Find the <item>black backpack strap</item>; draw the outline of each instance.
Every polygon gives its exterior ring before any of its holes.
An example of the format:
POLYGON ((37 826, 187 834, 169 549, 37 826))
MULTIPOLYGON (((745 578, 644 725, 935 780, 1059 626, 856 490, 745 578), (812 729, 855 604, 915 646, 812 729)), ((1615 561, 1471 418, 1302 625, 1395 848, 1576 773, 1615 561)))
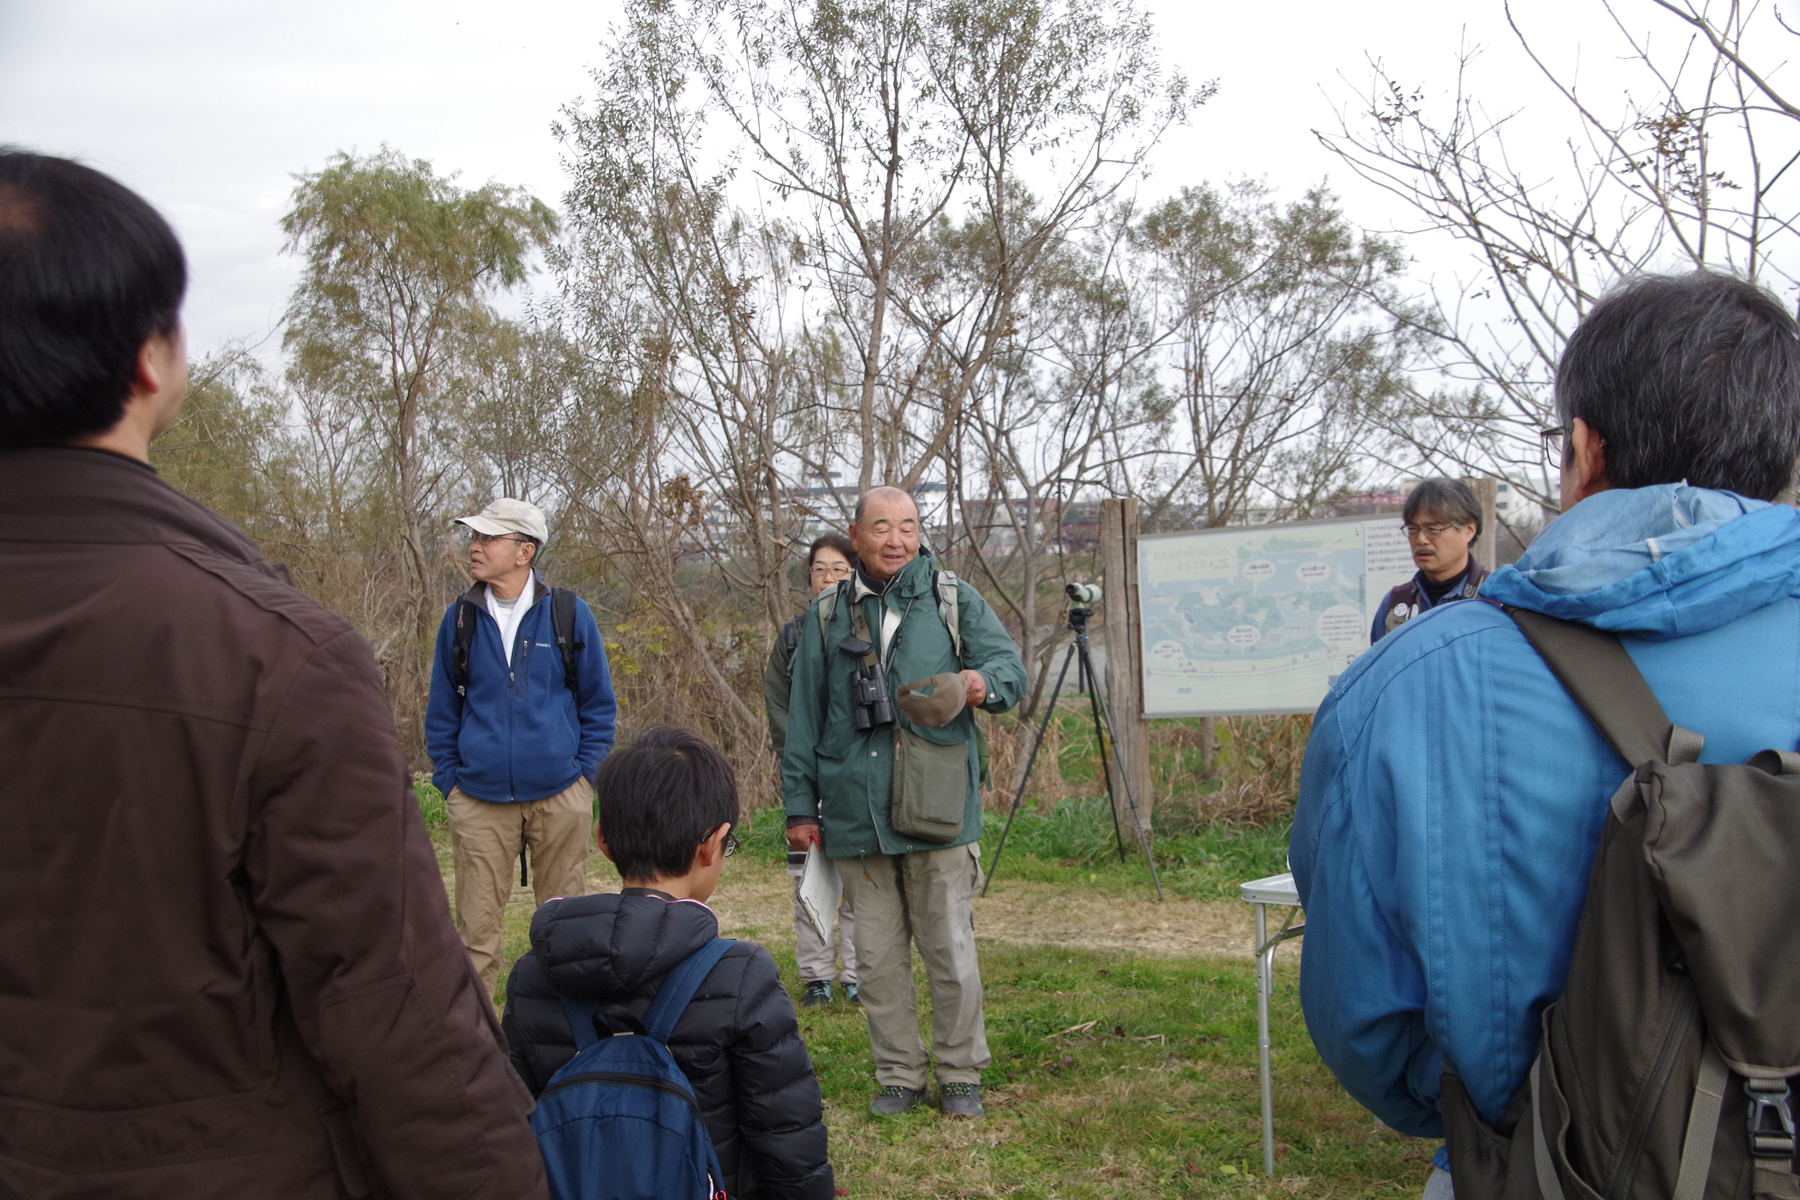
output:
POLYGON ((451 677, 454 688, 459 698, 465 697, 470 678, 469 669, 470 650, 482 600, 483 585, 476 584, 458 598, 454 606, 454 619, 453 644, 451 652, 451 677))
POLYGON ((668 972, 642 1020, 648 1035, 666 1044, 675 1026, 701 984, 723 956, 736 944, 734 940, 716 937, 711 941, 668 972))
POLYGON ((574 626, 576 594, 570 589, 552 588, 550 593, 551 599, 551 613, 554 636, 562 658, 566 685, 573 694, 578 691, 578 653, 585 648, 585 643, 574 641, 574 626))
POLYGON ((804 619, 804 614, 783 624, 780 635, 786 652, 786 663, 784 669, 784 679, 791 683, 799 638, 799 631, 804 619))
POLYGON ((1701 735, 1672 724, 1617 636, 1580 624, 1513 607, 1504 608, 1568 692, 1617 751, 1634 768, 1652 760, 1673 764, 1697 761, 1704 742, 1701 735))

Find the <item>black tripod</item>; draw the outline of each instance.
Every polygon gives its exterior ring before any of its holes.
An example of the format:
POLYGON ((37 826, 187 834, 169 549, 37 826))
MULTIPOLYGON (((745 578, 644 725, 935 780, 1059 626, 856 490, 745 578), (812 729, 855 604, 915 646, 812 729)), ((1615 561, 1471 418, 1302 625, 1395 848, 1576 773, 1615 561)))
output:
MULTIPOLYGON (((1100 768, 1106 782, 1120 861, 1126 861, 1112 776, 1108 765, 1107 742, 1113 739, 1109 707, 1099 690, 1090 647, 1087 626, 1093 609, 1073 603, 1068 611, 1068 627, 1075 637, 1067 651, 1053 691, 1033 743, 1000 840, 985 878, 982 893, 984 897, 997 870, 1011 826, 1017 814, 1039 751, 1044 740, 1071 663, 1079 663, 1078 686, 1088 693, 1100 760, 1100 768)), ((1142 835, 1146 834, 1139 816, 1129 781, 1121 770, 1120 779, 1135 827, 1142 835)), ((1144 836, 1146 858, 1159 902, 1163 896, 1148 837, 1144 836)), ((1072 596, 1081 585, 1068 585, 1072 596)), ((1087 598, 1097 598, 1097 591, 1087 598)))

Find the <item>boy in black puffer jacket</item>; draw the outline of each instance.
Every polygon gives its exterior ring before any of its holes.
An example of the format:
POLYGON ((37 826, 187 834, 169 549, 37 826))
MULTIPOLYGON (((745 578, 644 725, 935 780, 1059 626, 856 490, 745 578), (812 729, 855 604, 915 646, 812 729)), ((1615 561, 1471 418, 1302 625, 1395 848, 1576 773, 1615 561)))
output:
MULTIPOLYGON (((717 935, 717 918, 705 904, 737 842, 730 834, 740 815, 732 768, 720 754, 690 731, 652 728, 602 762, 596 781, 599 844, 627 884, 620 892, 552 900, 536 911, 530 929, 531 952, 513 965, 503 1022, 514 1066, 535 1097, 577 1050, 560 1002, 563 996, 597 1002, 615 1029, 640 1023, 666 973, 717 935)), ((669 1039, 668 1047, 693 1088, 733 1200, 827 1200, 835 1194, 819 1087, 772 957, 763 947, 740 941, 730 949, 702 983, 669 1039)))

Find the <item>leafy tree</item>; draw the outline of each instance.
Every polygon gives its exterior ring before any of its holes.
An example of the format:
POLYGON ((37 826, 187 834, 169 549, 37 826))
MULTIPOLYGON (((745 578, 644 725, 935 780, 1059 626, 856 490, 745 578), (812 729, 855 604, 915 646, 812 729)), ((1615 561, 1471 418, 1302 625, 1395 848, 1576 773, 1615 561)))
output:
POLYGON ((301 175, 282 225, 288 251, 302 257, 303 271, 290 305, 283 343, 315 494, 327 508, 320 523, 342 555, 354 549, 363 565, 359 615, 387 670, 390 688, 411 707, 421 703, 431 637, 443 590, 441 508, 461 495, 468 476, 457 403, 459 378, 490 339, 496 320, 490 303, 497 294, 524 281, 534 253, 547 248, 559 225, 553 210, 519 190, 494 183, 467 190, 429 165, 385 148, 368 156, 338 154, 323 169, 301 175))

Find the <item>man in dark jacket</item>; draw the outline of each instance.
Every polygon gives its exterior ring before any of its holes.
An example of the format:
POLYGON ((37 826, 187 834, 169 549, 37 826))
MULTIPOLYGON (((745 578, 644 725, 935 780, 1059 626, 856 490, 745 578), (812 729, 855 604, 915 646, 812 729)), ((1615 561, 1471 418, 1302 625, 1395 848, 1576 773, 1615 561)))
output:
POLYGON ((418 814, 372 653, 350 626, 297 591, 241 532, 161 481, 148 464, 148 444, 176 420, 188 376, 179 316, 186 266, 172 230, 144 201, 104 176, 64 160, 0 151, 0 572, 12 583, 0 605, 0 740, 10 763, 0 782, 0 1195, 62 1200, 160 1198, 522 1197, 545 1195, 542 1167, 525 1120, 531 1101, 507 1066, 499 1031, 451 928, 435 857, 418 814))
POLYGON ((556 629, 553 594, 535 571, 536 554, 549 536, 544 513, 534 504, 503 496, 479 513, 457 520, 470 531, 469 562, 475 585, 445 611, 438 633, 424 730, 436 785, 445 797, 452 837, 457 927, 489 995, 497 982, 504 911, 512 890, 512 867, 529 844, 537 901, 585 893, 593 775, 614 741, 616 705, 600 633, 587 602, 573 595, 567 631, 556 629), (456 668, 459 646, 468 657, 456 668), (560 642, 568 637, 567 663, 560 642))
MULTIPOLYGON (((732 831, 740 816, 732 768, 716 750, 688 730, 650 729, 603 764, 597 780, 600 845, 628 885, 620 892, 551 900, 532 918, 530 954, 520 959, 509 976, 505 1026, 516 1069, 535 1095, 576 1052, 562 998, 598 1003, 612 1031, 631 1031, 644 1017, 666 973, 718 936, 718 920, 706 904, 736 843, 732 831)), ((708 974, 670 1034, 668 1049, 691 1084, 723 1169, 725 1192, 735 1200, 827 1200, 835 1194, 819 1087, 772 957, 760 946, 738 941, 708 974)))
POLYGON ((1442 604, 1475 597, 1489 572, 1470 555, 1470 548, 1482 529, 1481 507, 1472 490, 1462 482, 1442 477, 1423 480, 1409 494, 1403 506, 1402 522, 1418 572, 1411 581, 1391 589, 1376 609, 1370 633, 1371 645, 1406 622, 1442 604))

